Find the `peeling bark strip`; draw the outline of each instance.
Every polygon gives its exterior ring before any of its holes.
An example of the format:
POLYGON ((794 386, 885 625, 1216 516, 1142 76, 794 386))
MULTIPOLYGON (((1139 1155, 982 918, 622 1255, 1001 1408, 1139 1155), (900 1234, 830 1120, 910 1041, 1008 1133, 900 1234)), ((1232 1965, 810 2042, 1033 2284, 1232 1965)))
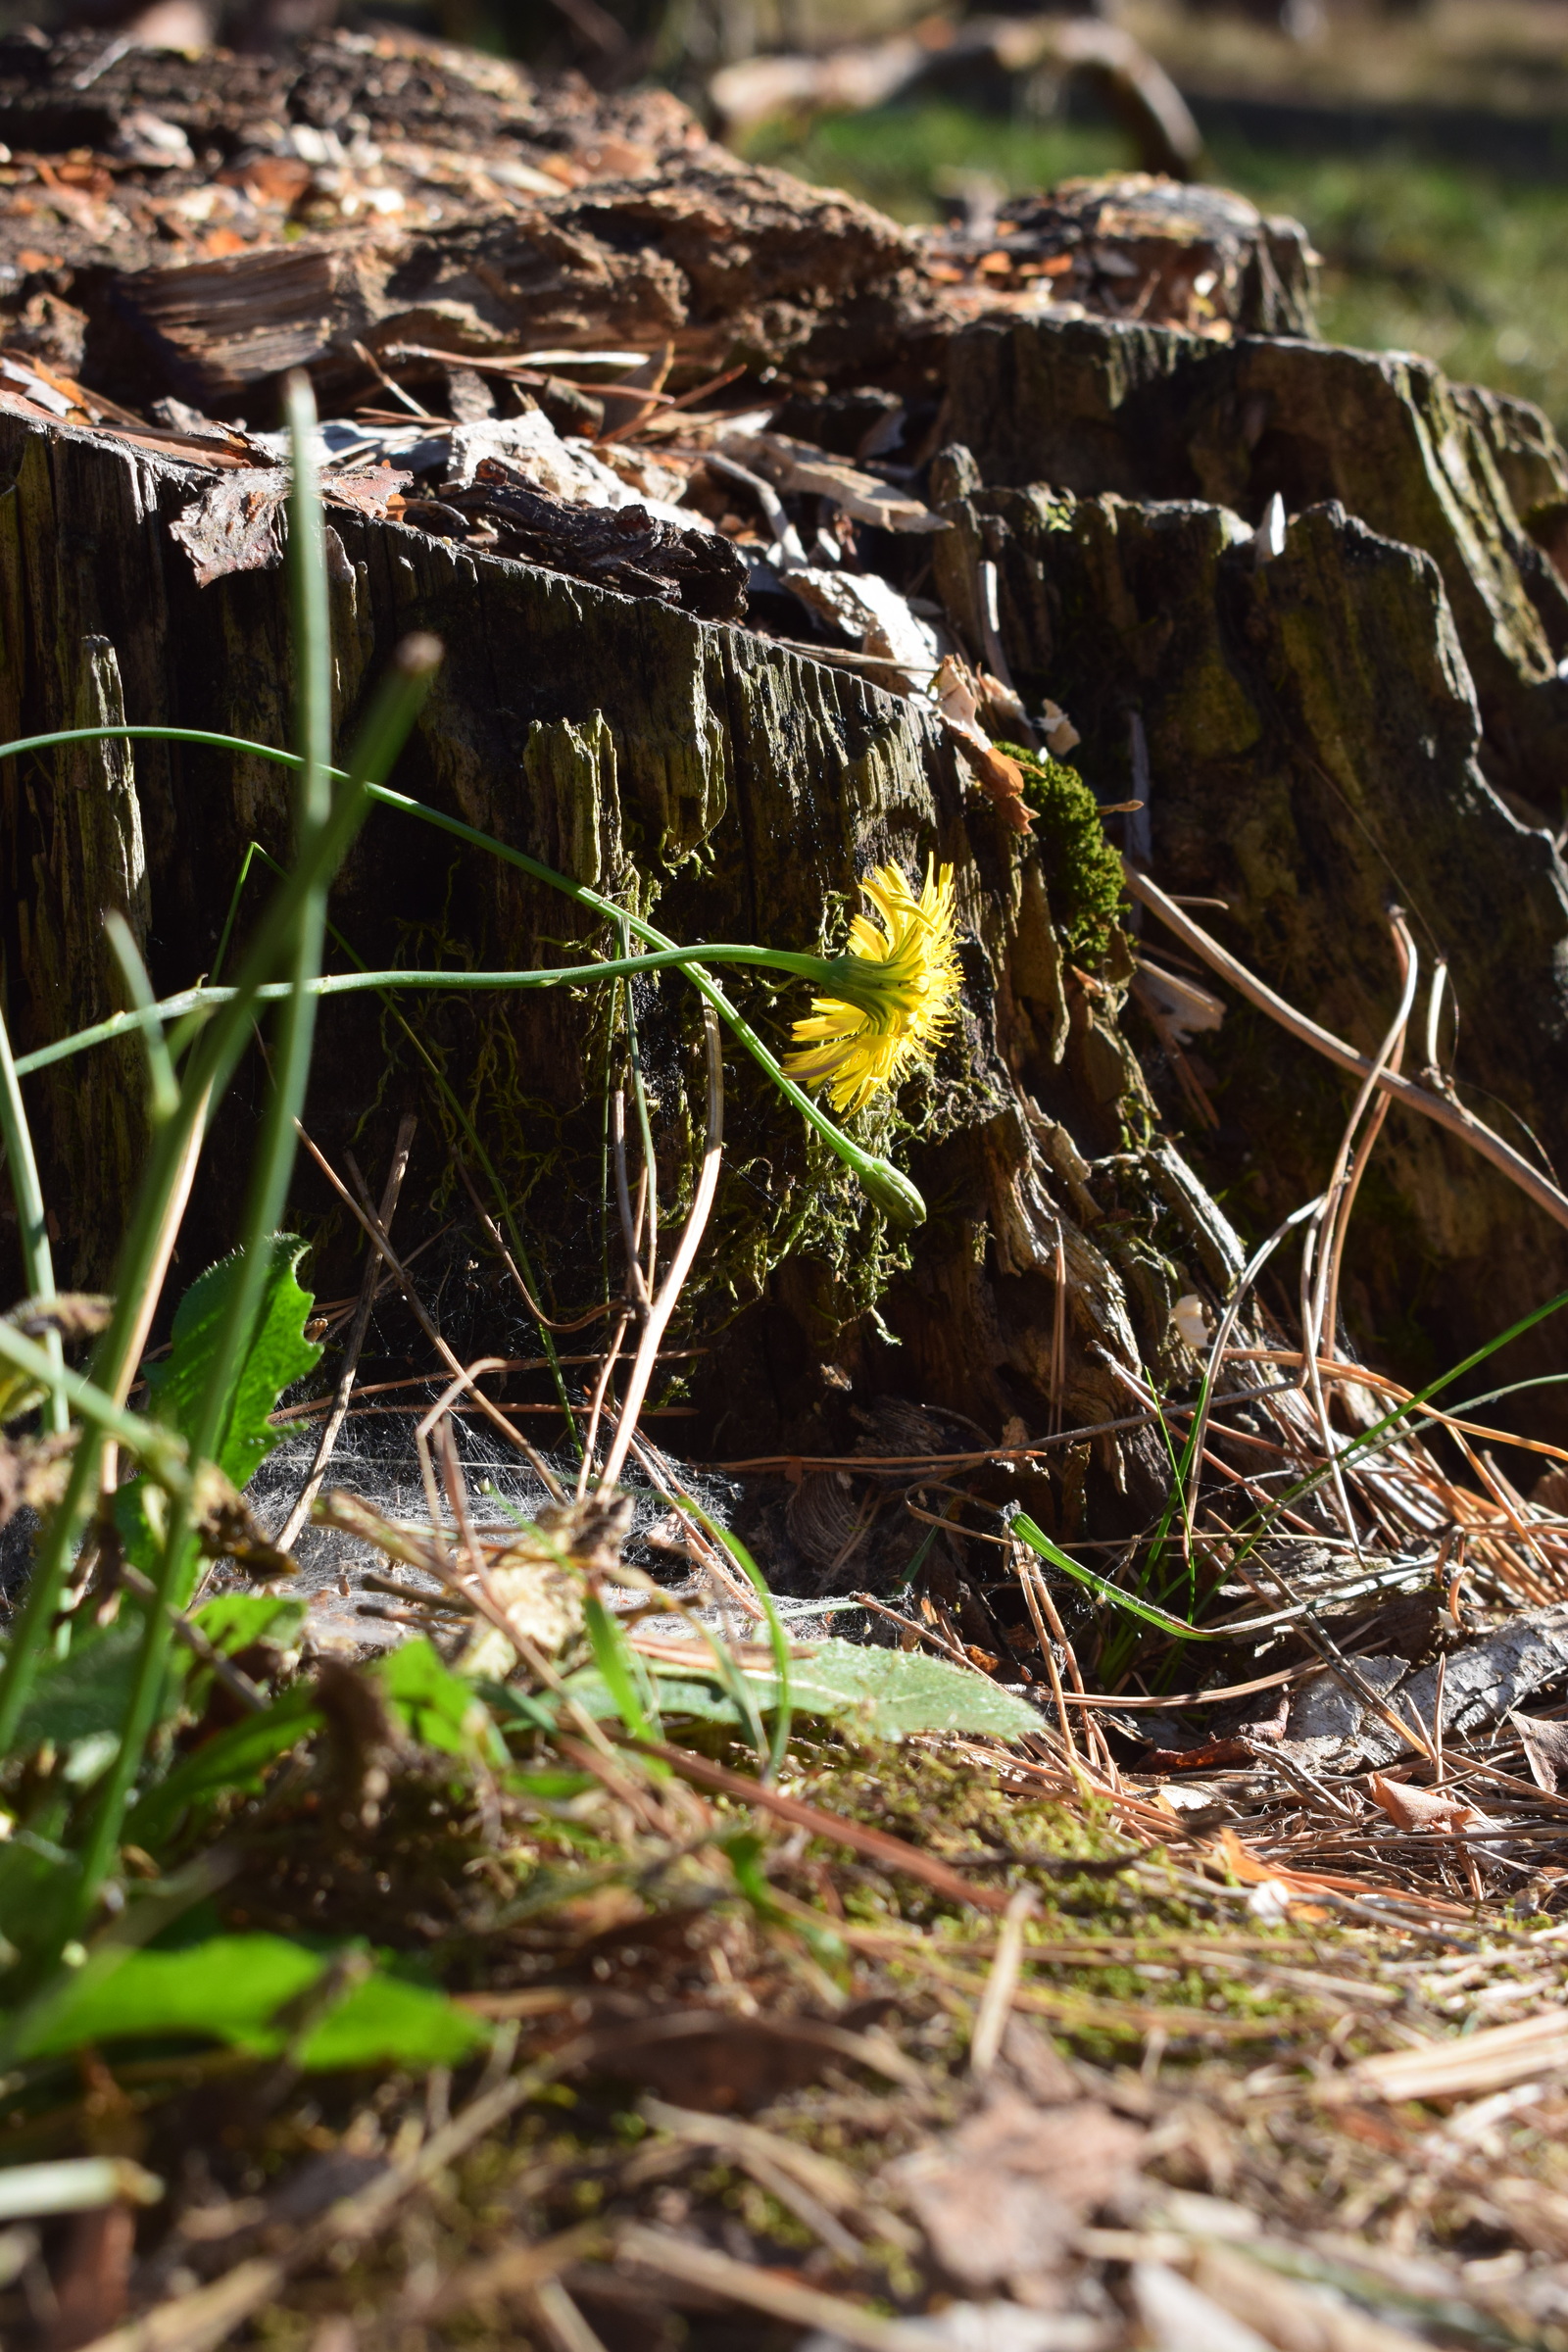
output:
POLYGON ((450 505, 463 516, 476 517, 494 528, 500 552, 536 562, 629 595, 662 597, 709 620, 740 620, 745 613, 749 573, 745 561, 728 540, 708 529, 682 529, 650 514, 644 507, 633 504, 607 511, 579 508, 552 498, 514 478, 503 464, 482 460, 472 489, 451 493, 450 505))
POLYGON ((188 552, 194 565, 198 585, 205 587, 229 572, 270 569, 282 562, 281 523, 289 493, 288 476, 280 469, 232 472, 203 494, 194 506, 170 524, 171 536, 188 552))

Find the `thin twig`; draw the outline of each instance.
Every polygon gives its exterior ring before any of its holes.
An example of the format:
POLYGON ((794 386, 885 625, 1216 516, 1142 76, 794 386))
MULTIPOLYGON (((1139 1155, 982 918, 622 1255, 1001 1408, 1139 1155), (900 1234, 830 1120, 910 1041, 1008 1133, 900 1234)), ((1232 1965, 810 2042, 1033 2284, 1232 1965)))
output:
POLYGON ((1036 1908, 1036 1898, 1031 1888, 1018 1888, 1009 1899, 998 1939, 997 1949, 977 2012, 970 2043, 969 2064, 971 2075, 983 2081, 995 2065, 1017 1989, 1023 1957, 1025 1923, 1036 1908))
MULTIPOLYGON (((272 1540, 276 1549, 287 1551, 308 1520, 350 1406, 359 1359, 382 1279, 382 1261, 376 1250, 370 1249, 358 1300, 344 1345, 344 1355, 329 1413, 319 1436, 311 1471, 281 1528, 272 1540)), ((417 1120, 411 1113, 401 1120, 378 1212, 382 1230, 390 1230, 407 1168, 417 1120)))
POLYGON ((554 1319, 547 1315, 532 1295, 495 1220, 486 1208, 463 1160, 459 1157, 454 1163, 491 1241, 501 1257, 528 1312, 543 1330, 567 1334, 574 1332, 603 1317, 609 1310, 605 1304, 597 1303, 583 1314, 569 1320, 554 1319))
POLYGON ((705 998, 704 1016, 708 1070, 707 1146, 692 1206, 665 1279, 648 1313, 628 1378, 625 1396, 600 1483, 607 1490, 618 1481, 654 1370, 662 1341, 697 1252, 715 1196, 722 1151, 723 1098, 721 1040, 716 1015, 705 998))
MULTIPOLYGON (((1286 1003, 1190 918, 1146 876, 1123 863, 1127 888, 1198 955, 1259 1009, 1299 1040, 1341 1067, 1366 1078, 1376 1065, 1345 1042, 1286 1003)), ((1387 1068, 1376 1075, 1376 1083, 1399 1102, 1460 1138, 1507 1177, 1558 1224, 1568 1228, 1568 1198, 1517 1152, 1457 1102, 1387 1068)))
MULTIPOLYGON (((454 1375, 464 1375, 464 1366, 431 1320, 402 1262, 395 1252, 367 1194, 357 1200, 302 1126, 298 1130, 307 1149, 331 1185, 378 1248, 416 1322, 454 1375)), ((554 1498, 563 1502, 567 1498, 553 1471, 481 1391, 471 1392, 478 1407, 514 1447, 523 1453, 554 1498)))

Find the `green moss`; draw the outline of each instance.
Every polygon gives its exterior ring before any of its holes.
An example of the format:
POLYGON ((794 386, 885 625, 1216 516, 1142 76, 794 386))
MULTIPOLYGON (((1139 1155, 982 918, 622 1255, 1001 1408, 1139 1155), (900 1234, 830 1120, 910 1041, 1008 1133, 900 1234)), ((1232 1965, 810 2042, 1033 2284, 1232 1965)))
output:
POLYGON ((1018 762, 1024 773, 1024 798, 1033 815, 1053 913, 1066 931, 1074 960, 1093 971, 1108 950, 1124 900, 1120 858, 1105 838, 1098 803, 1076 770, 1047 756, 1007 743, 998 747, 1018 762))

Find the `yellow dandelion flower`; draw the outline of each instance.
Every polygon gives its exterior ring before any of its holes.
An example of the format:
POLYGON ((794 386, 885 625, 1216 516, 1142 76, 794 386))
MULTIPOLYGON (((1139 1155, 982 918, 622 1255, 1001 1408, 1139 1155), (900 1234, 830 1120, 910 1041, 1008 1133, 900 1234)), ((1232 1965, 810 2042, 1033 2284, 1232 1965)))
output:
POLYGON ((785 1071, 808 1086, 826 1086, 834 1109, 843 1116, 859 1109, 879 1088, 897 1086, 914 1059, 936 1046, 951 1025, 961 975, 956 948, 956 906, 952 866, 935 869, 929 859, 923 887, 917 898, 901 868, 892 862, 875 869, 860 885, 882 927, 861 912, 853 917, 847 949, 828 963, 833 993, 812 998, 812 1014, 794 1022, 792 1035, 801 1050, 785 1059, 785 1071))

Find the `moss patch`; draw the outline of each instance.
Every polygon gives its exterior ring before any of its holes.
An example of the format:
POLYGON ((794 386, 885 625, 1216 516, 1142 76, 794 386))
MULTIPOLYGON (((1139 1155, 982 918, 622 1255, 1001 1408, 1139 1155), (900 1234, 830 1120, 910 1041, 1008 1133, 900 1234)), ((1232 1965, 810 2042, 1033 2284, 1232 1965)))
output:
POLYGON ((1033 815, 1053 912, 1066 931, 1075 961, 1093 971, 1106 953, 1124 902, 1121 862, 1117 853, 1105 839, 1098 803, 1076 770, 1047 756, 1010 744, 998 747, 1018 762, 1024 773, 1024 798, 1033 815))

